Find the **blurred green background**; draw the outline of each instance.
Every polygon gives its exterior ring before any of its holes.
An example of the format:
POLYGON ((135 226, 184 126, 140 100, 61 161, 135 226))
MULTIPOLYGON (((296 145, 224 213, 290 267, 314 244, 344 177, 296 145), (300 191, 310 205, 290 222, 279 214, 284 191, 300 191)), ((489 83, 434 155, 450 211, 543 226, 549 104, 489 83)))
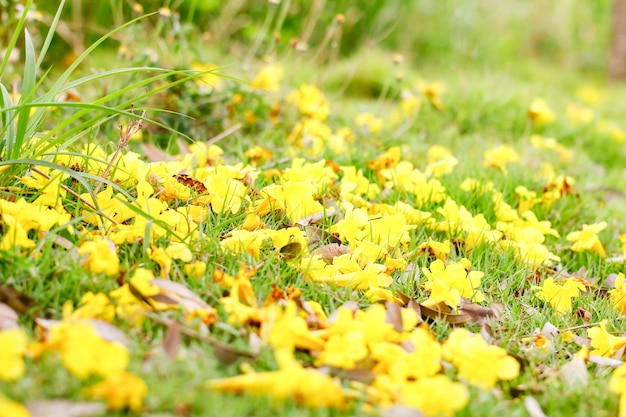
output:
MULTIPOLYGON (((344 17, 339 45, 339 56, 348 57, 364 48, 378 47, 385 50, 401 52, 410 63, 449 63, 494 66, 512 66, 527 58, 540 60, 571 70, 600 74, 606 71, 610 40, 611 0, 582 1, 578 0, 424 0, 402 1, 367 0, 278 0, 270 1, 248 0, 139 1, 145 14, 166 6, 174 13, 179 24, 178 33, 188 37, 205 37, 204 47, 220 54, 232 54, 243 57, 269 21, 267 35, 263 37, 257 52, 259 57, 269 51, 288 52, 295 39, 307 38, 309 47, 322 43, 336 16, 341 13, 344 17), (273 36, 278 19, 283 19, 279 29, 280 39, 275 41, 273 36)), ((135 2, 122 0, 96 1, 69 0, 63 13, 63 20, 72 34, 56 45, 58 54, 70 48, 69 44, 78 40, 88 45, 95 39, 138 14, 135 2)), ((36 7, 44 16, 43 21, 49 20, 60 3, 56 0, 36 1, 36 7)), ((150 30, 158 26, 158 15, 144 23, 144 33, 136 32, 134 42, 141 43, 151 39, 150 30)), ((3 0, 4 7, 11 1, 3 0)), ((10 18, 4 12, 3 19, 10 18)))

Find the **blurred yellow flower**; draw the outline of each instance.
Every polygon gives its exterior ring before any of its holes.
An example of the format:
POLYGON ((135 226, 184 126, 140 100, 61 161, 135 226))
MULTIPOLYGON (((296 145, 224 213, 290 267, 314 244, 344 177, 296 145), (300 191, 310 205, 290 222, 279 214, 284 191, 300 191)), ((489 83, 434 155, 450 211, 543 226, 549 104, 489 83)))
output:
POLYGON ((572 300, 580 295, 580 292, 585 291, 586 288, 582 282, 576 279, 567 279, 559 283, 555 283, 553 278, 548 278, 543 282, 542 286, 532 286, 531 289, 537 291, 534 296, 540 300, 548 302, 555 310, 558 314, 562 315, 571 311, 572 305, 572 300))
POLYGON ((107 399, 108 410, 121 410, 128 409, 136 413, 140 412, 142 408, 144 398, 148 392, 148 388, 145 382, 140 378, 129 372, 122 371, 107 375, 104 380, 90 387, 86 388, 85 392, 88 397, 107 399))
POLYGON ((597 235, 599 233, 607 227, 607 223, 603 221, 604 222, 596 223, 589 225, 583 225, 582 231, 577 231, 569 233, 566 237, 567 240, 574 243, 571 248, 572 251, 579 252, 590 251, 595 253, 604 258, 607 256, 603 245, 597 235))
POLYGON ((250 88, 254 90, 258 89, 268 91, 278 91, 280 88, 280 82, 283 77, 283 70, 280 66, 276 65, 269 65, 262 68, 259 72, 253 79, 250 84, 250 88))
POLYGON ((500 146, 484 151, 484 156, 483 163, 485 166, 499 168, 504 174, 508 173, 506 166, 509 162, 510 163, 520 162, 520 157, 513 147, 506 145, 500 145, 500 146))
POLYGON ((556 120, 556 115, 543 98, 535 98, 531 103, 528 109, 528 116, 532 122, 536 123, 540 125, 547 125, 552 123, 556 120))
POLYGON ((120 270, 118 257, 115 245, 111 240, 104 238, 98 238, 93 240, 84 242, 78 249, 78 253, 81 255, 87 255, 83 265, 84 268, 94 273, 104 273, 109 276, 118 274, 120 270))
MULTIPOLYGON (((0 379, 8 381, 14 381, 22 377, 25 371, 25 366, 23 358, 27 349, 27 338, 26 333, 21 329, 17 328, 0 331, 0 379)), ((1 402, 2 397, 0 397, 1 402)), ((1 413, 0 415, 5 415, 1 413)))
POLYGON ((451 332, 449 338, 442 344, 444 360, 452 362, 459 372, 459 378, 484 390, 490 390, 500 380, 512 380, 518 376, 520 368, 519 362, 507 354, 506 350, 500 347, 490 345, 479 335, 474 334, 464 329, 456 329, 451 332))
POLYGON ((611 334, 606 330, 607 320, 602 320, 599 324, 599 326, 595 326, 589 329, 587 333, 588 337, 591 338, 591 347, 592 349, 591 354, 600 356, 609 357, 613 356, 617 350, 626 345, 626 337, 618 337, 611 334))
POLYGON ((0 394, 0 416, 7 417, 31 417, 31 415, 25 407, 19 403, 12 401, 0 394))
POLYGON ((625 277, 623 273, 619 273, 615 279, 615 288, 608 291, 609 296, 610 295, 612 303, 615 309, 619 311, 623 314, 626 314, 626 287, 624 281, 625 277))

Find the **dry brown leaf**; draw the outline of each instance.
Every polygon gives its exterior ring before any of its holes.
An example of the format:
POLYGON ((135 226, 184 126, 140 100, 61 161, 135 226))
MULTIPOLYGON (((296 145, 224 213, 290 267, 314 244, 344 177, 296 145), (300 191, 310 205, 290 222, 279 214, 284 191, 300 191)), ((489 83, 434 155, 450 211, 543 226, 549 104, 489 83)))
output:
POLYGON ((583 308, 579 307, 578 306, 576 313, 577 316, 581 318, 582 318, 585 323, 590 323, 592 320, 592 313, 587 310, 583 308))
POLYGON ((490 319, 495 319, 496 316, 492 309, 471 303, 472 302, 466 301, 461 303, 460 309, 462 313, 466 314, 470 317, 470 321, 474 322, 481 325, 486 323, 490 319))
POLYGON ((583 388, 587 386, 589 378, 589 373, 586 365, 584 359, 580 358, 574 358, 563 366, 558 373, 558 377, 567 385, 572 388, 576 387, 583 388))
POLYGON ((0 302, 6 304, 18 313, 23 314, 27 312, 33 304, 33 302, 31 298, 25 294, 22 293, 5 284, 0 284, 0 302))
POLYGON ((591 339, 586 337, 584 337, 574 334, 573 339, 576 344, 580 346, 585 346, 590 349, 591 347, 591 339))
POLYGON ((177 144, 179 148, 180 152, 179 154, 182 155, 186 155, 190 153, 191 153, 191 151, 188 144, 183 140, 179 138, 177 140, 177 144))
POLYGON ((547 417, 545 413, 542 410, 540 405, 536 399, 532 396, 526 396, 524 400, 524 404, 530 416, 531 417, 547 417))
POLYGON ((484 323, 481 327, 480 334, 483 338, 488 344, 493 344, 493 343, 495 339, 495 333, 491 327, 488 323, 484 323))
MULTIPOLYGON (((174 299, 176 304, 193 309, 203 309, 210 308, 208 304, 186 286, 184 284, 164 279, 157 278, 150 280, 151 284, 156 286, 165 292, 161 294, 174 299)), ((155 298, 156 301, 163 302, 165 301, 158 300, 155 298)))
POLYGON ((383 417, 425 417, 425 415, 415 408, 407 406, 399 405, 393 405, 383 409, 382 414, 383 417))
POLYGON ((401 309, 399 305, 388 300, 385 304, 386 308, 386 322, 392 325, 395 331, 399 332, 403 332, 403 322, 402 318, 401 309))
POLYGON ((102 338, 108 341, 113 342, 119 343, 124 345, 128 345, 129 341, 125 333, 116 327, 112 324, 102 320, 93 319, 89 319, 88 321, 102 338))
POLYGON ((18 315, 16 311, 6 304, 0 302, 0 331, 10 329, 17 328, 18 326, 17 321, 18 323, 18 315))
POLYGON ((397 281, 403 283, 410 282, 418 282, 421 275, 421 270, 414 262, 410 262, 404 270, 400 275, 397 281))
POLYGON ((589 362, 595 363, 596 364, 600 366, 604 366, 617 367, 621 366, 624 362, 620 360, 612 358, 608 358, 600 356, 590 355, 589 358, 589 362))
POLYGON ((263 343, 261 338, 254 332, 250 332, 249 335, 249 342, 250 352, 251 354, 256 356, 260 353, 263 343))
POLYGON ((303 249, 301 244, 297 242, 291 242, 280 248, 279 252, 282 257, 287 260, 291 260, 296 258, 302 254, 303 249))
POLYGON ((296 222, 296 224, 304 227, 311 224, 315 224, 319 223, 326 218, 337 216, 340 213, 338 209, 334 208, 329 209, 322 212, 317 212, 302 218, 296 222))
MULTIPOLYGON (((88 319, 87 322, 89 322, 101 338, 110 342, 116 342, 127 346, 129 342, 124 332, 119 329, 112 324, 105 321, 94 319, 88 319)), ((61 323, 61 320, 55 320, 40 318, 35 318, 35 322, 39 327, 47 332, 53 327, 61 323)))
POLYGON ((504 304, 499 302, 493 302, 491 303, 490 304, 490 308, 494 314, 495 318, 499 321, 504 311, 504 304))
POLYGON ((173 321, 168 324, 162 343, 163 349, 167 356, 173 359, 175 358, 177 354, 181 344, 181 325, 177 322, 173 321))
POLYGON ((616 279, 618 274, 612 273, 605 278, 601 288, 610 290, 615 288, 616 279))
POLYGON ((63 399, 53 399, 49 400, 38 400, 27 403, 26 407, 30 414, 35 417, 87 417, 97 415, 104 415, 107 409, 106 404, 98 402, 73 402, 63 399))
POLYGON ((348 246, 335 243, 324 245, 318 248, 311 253, 314 255, 321 255, 324 261, 328 264, 332 264, 334 258, 342 255, 351 253, 351 252, 348 246))
POLYGON ((396 290, 396 291, 398 298, 402 301, 402 305, 404 306, 408 306, 409 302, 413 300, 414 302, 414 299, 413 299, 401 291, 400 290, 396 290))
POLYGON ((422 318, 427 318, 433 320, 444 318, 450 325, 458 325, 466 323, 471 320, 471 316, 466 313, 461 313, 457 314, 450 311, 445 304, 440 303, 436 306, 433 306, 433 308, 424 306, 423 304, 419 304, 422 318))
POLYGON ((156 146, 146 143, 142 143, 141 146, 147 159, 151 162, 173 161, 177 160, 172 156, 167 154, 156 146))
POLYGON ((540 333, 540 334, 544 336, 552 341, 558 336, 560 332, 558 328, 551 323, 550 322, 546 322, 543 327, 540 333))
POLYGON ((328 366, 323 366, 316 369, 323 374, 325 374, 338 377, 342 379, 347 379, 353 381, 357 381, 366 384, 371 384, 376 377, 375 373, 369 370, 365 369, 347 369, 328 366))

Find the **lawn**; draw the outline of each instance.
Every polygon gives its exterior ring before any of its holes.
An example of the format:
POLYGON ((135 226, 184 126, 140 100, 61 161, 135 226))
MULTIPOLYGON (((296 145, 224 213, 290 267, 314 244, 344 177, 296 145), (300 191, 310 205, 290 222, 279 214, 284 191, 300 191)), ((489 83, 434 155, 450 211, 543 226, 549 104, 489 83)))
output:
POLYGON ((626 276, 626 138, 624 86, 605 82, 611 2, 547 4, 539 0, 500 2, 486 0, 460 5, 453 1, 385 2, 266 1, 262 2, 113 2, 9 4, 0 21, 4 57, 0 72, 0 417, 361 415, 384 416, 626 416, 626 276))

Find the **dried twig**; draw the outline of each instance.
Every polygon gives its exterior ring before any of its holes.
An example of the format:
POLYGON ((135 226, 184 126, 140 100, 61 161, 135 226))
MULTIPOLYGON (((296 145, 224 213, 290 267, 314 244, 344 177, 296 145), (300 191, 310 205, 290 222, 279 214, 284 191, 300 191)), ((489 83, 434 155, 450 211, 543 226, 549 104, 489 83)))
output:
MULTIPOLYGON (((120 139, 116 150, 111 158, 107 167, 102 175, 102 179, 106 179, 120 154, 123 148, 126 147, 131 137, 136 133, 141 130, 143 123, 143 118, 145 118, 146 112, 145 109, 142 113, 141 118, 131 120, 126 127, 119 125, 119 133, 120 139)), ((94 191, 94 195, 96 195, 104 182, 99 182, 94 191)), ((135 109, 131 106, 131 114, 135 109)))

